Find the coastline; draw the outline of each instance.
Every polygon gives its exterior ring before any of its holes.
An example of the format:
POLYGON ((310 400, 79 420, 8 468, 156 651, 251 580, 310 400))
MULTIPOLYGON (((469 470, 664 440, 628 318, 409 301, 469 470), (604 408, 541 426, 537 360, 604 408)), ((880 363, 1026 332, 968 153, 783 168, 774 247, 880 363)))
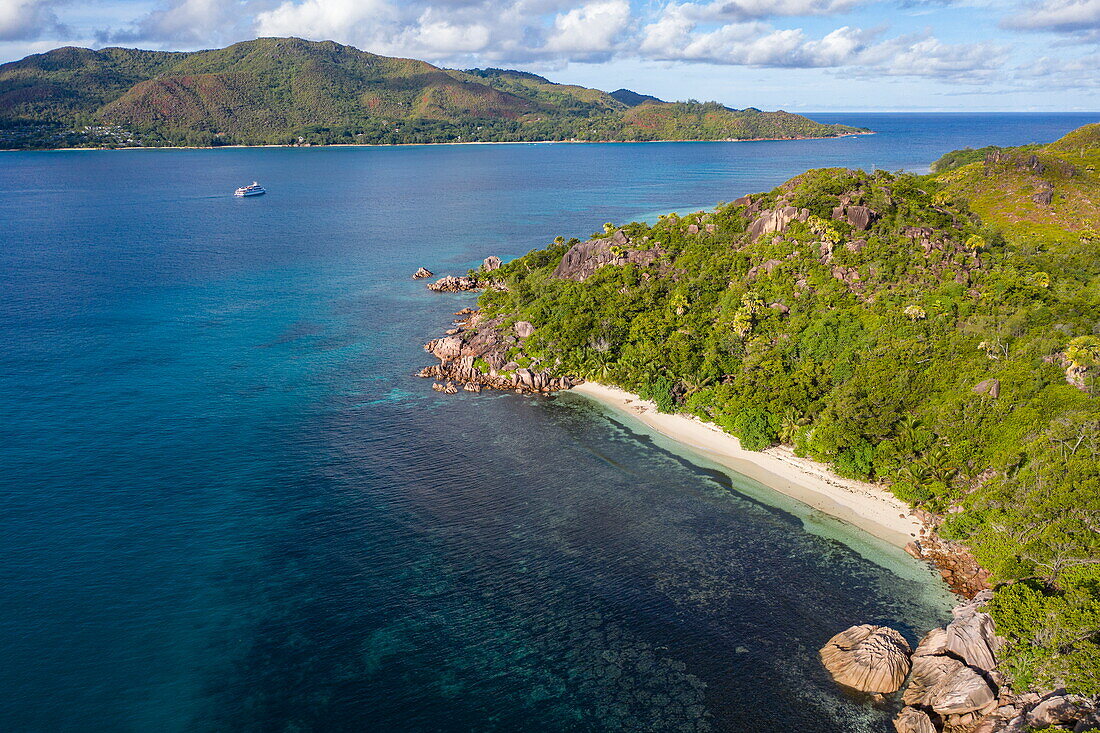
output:
POLYGON ((773 137, 729 139, 646 140, 601 140, 597 141, 579 140, 499 141, 438 142, 434 143, 346 143, 295 145, 268 144, 258 145, 186 146, 150 146, 31 148, 0 149, 0 152, 58 152, 91 151, 158 150, 195 150, 293 148, 299 147, 320 148, 426 147, 431 146, 495 145, 602 144, 648 144, 671 143, 734 143, 757 142, 780 142, 822 140, 832 140, 850 137, 878 134, 874 131, 861 131, 828 136, 773 137))
POLYGON ((621 389, 593 382, 586 382, 575 386, 570 390, 614 410, 630 415, 652 429, 717 463, 756 480, 768 487, 823 513, 851 524, 899 548, 922 535, 923 524, 910 513, 906 504, 878 486, 838 476, 825 465, 797 456, 785 445, 760 452, 743 449, 738 439, 713 424, 688 415, 659 413, 654 403, 621 389))

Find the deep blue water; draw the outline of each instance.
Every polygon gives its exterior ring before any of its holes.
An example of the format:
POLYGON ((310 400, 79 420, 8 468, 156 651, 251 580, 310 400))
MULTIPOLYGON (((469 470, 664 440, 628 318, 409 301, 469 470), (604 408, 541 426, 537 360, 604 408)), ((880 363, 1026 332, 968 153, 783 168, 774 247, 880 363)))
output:
POLYGON ((583 236, 603 223, 704 206, 768 188, 809 167, 832 165, 920 169, 952 147, 1048 141, 1093 118, 1082 116, 818 115, 875 128, 880 135, 825 141, 719 144, 569 145, 14 153, 0 155, 0 639, 0 729, 18 731, 376 730, 380 731, 563 730, 884 731, 890 711, 840 695, 818 666, 816 649, 851 622, 891 622, 913 638, 942 619, 946 600, 927 572, 900 553, 680 453, 574 394, 547 400, 498 394, 439 396, 410 374, 429 361, 421 349, 471 297, 432 295, 408 277, 421 264, 439 273, 460 271, 490 253, 514 257, 561 234, 583 236), (269 188, 265 197, 238 201, 227 193, 256 178, 269 188))

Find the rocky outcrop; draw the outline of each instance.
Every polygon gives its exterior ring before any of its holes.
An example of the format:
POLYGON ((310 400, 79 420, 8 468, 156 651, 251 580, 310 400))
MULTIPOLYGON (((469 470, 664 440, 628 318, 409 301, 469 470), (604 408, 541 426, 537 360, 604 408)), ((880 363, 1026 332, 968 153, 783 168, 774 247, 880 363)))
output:
POLYGON ((421 279, 431 277, 433 276, 433 273, 429 270, 423 267, 419 267, 412 277, 414 279, 421 279))
POLYGON ((918 243, 928 252, 932 247, 933 238, 936 234, 935 230, 930 227, 905 226, 901 231, 902 235, 918 243))
POLYGON ((489 272, 499 269, 503 261, 498 257, 494 255, 490 255, 483 260, 482 270, 489 272))
POLYGON ((762 271, 769 275, 777 268, 783 264, 781 260, 775 259, 769 259, 761 264, 761 265, 750 268, 745 277, 750 280, 756 278, 761 271, 762 271))
POLYGON ((1043 359, 1045 363, 1056 363, 1064 369, 1066 383, 1084 392, 1089 392, 1090 390, 1088 382, 1089 370, 1086 366, 1076 364, 1062 352, 1058 352, 1043 359))
POLYGON ((484 388, 534 393, 547 393, 572 387, 575 382, 568 377, 555 375, 548 369, 541 369, 534 365, 520 366, 514 359, 524 360, 518 351, 524 338, 534 332, 534 326, 528 322, 521 321, 507 329, 503 318, 485 319, 480 312, 472 311, 456 322, 455 333, 431 341, 423 348, 440 362, 419 371, 418 376, 437 380, 432 389, 450 394, 459 392, 458 386, 467 391, 477 392, 484 388))
POLYGON ((433 283, 428 284, 427 289, 438 292, 461 292, 479 289, 480 286, 477 280, 468 276, 446 276, 433 283))
POLYGON ((989 587, 989 571, 983 568, 965 546, 954 542, 942 540, 926 529, 927 535, 907 544, 904 549, 909 554, 915 558, 929 562, 939 570, 941 576, 952 591, 967 598, 972 598, 989 587))
POLYGON ((981 610, 992 597, 992 591, 986 590, 981 592, 968 602, 955 607, 952 612, 954 619, 946 628, 942 644, 942 651, 962 660, 967 665, 985 675, 992 673, 996 668, 996 653, 1002 642, 996 635, 992 618, 989 614, 981 610))
POLYGON ((899 689, 910 670, 910 646, 900 633, 888 627, 864 624, 852 627, 834 636, 820 651, 822 663, 838 683, 859 691, 875 693, 891 693, 899 689))
POLYGON ((894 721, 895 730, 899 733, 939 733, 928 714, 923 711, 910 707, 905 707, 898 715, 894 721))
POLYGON ((1006 696, 992 713, 984 717, 971 729, 970 733, 1028 733, 1035 730, 1072 731, 1100 730, 1100 716, 1097 712, 1097 700, 1090 699, 1057 691, 1043 695, 1029 693, 1006 696))
POLYGON ((996 653, 1002 641, 995 634, 992 618, 981 609, 993 595, 987 589, 971 600, 958 606, 952 611, 954 619, 947 627, 933 629, 922 638, 912 656, 912 673, 902 697, 905 707, 893 722, 898 733, 911 733, 922 730, 926 733, 970 731, 999 707, 1002 690, 1001 678, 996 669, 996 653))
POLYGON ((1031 197, 1034 202, 1040 205, 1047 206, 1052 205, 1054 193, 1054 188, 1053 184, 1044 181, 1039 187, 1039 190, 1031 197))
POLYGON ((785 231, 792 221, 807 221, 810 215, 809 209, 801 209, 790 206, 785 206, 774 209, 763 210, 760 214, 749 226, 748 231, 751 239, 755 240, 764 235, 769 233, 785 231))
POLYGON ((861 230, 867 230, 874 221, 878 217, 878 213, 866 206, 847 204, 842 200, 841 204, 832 210, 832 218, 835 220, 843 220, 848 222, 854 229, 861 230))
POLYGON ((599 238, 578 243, 569 248, 552 274, 554 278, 582 281, 588 278, 596 269, 608 265, 622 265, 633 264, 644 268, 655 264, 664 252, 656 246, 643 249, 636 246, 621 229, 616 231, 609 237, 599 238))
POLYGON ((981 381, 972 388, 973 392, 980 395, 987 395, 993 398, 999 397, 1000 391, 1000 383, 998 379, 992 378, 981 381))

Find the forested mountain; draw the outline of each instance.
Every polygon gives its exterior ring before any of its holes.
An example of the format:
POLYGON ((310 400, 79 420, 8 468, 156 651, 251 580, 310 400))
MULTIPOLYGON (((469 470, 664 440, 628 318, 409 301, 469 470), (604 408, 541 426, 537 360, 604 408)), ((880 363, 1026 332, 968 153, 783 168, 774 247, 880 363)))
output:
POLYGON ((610 93, 611 96, 626 105, 631 107, 650 102, 661 102, 662 100, 650 95, 641 94, 625 88, 621 88, 610 93))
POLYGON ((499 280, 505 287, 481 295, 484 321, 507 329, 524 321, 525 342, 507 357, 525 369, 616 384, 653 400, 664 410, 688 412, 717 423, 755 450, 782 442, 850 477, 882 481, 899 497, 929 513, 941 537, 965 543, 991 574, 997 630, 1010 640, 1001 667, 1020 690, 1034 686, 1100 694, 1100 316, 1100 125, 1091 125, 1047 146, 953 152, 930 175, 829 169, 809 171, 774 189, 687 216, 665 215, 655 224, 608 225, 586 242, 562 239, 479 277, 499 280))
POLYGON ((215 50, 184 53, 112 48, 103 49, 61 48, 0 66, 0 145, 7 147, 56 147, 63 144, 179 144, 395 143, 550 140, 653 140, 824 137, 854 132, 857 128, 819 124, 799 115, 730 109, 714 103, 664 103, 654 99, 626 103, 602 91, 552 82, 533 74, 498 69, 446 70, 418 60, 383 57, 329 41, 312 42, 294 38, 262 38, 215 50))

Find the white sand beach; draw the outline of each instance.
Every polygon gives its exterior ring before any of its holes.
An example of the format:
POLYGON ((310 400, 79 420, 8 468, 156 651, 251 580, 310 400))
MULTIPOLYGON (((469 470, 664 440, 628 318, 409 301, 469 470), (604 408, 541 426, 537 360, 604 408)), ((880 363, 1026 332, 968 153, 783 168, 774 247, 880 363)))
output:
POLYGON ((879 486, 840 477, 820 463, 796 456, 790 448, 779 446, 760 452, 743 449, 738 439, 712 424, 688 415, 659 413, 654 403, 621 389, 587 381, 573 388, 575 392, 636 418, 652 429, 684 445, 718 463, 826 514, 850 523, 883 540, 901 547, 919 535, 922 525, 916 517, 910 515, 907 505, 879 486))

